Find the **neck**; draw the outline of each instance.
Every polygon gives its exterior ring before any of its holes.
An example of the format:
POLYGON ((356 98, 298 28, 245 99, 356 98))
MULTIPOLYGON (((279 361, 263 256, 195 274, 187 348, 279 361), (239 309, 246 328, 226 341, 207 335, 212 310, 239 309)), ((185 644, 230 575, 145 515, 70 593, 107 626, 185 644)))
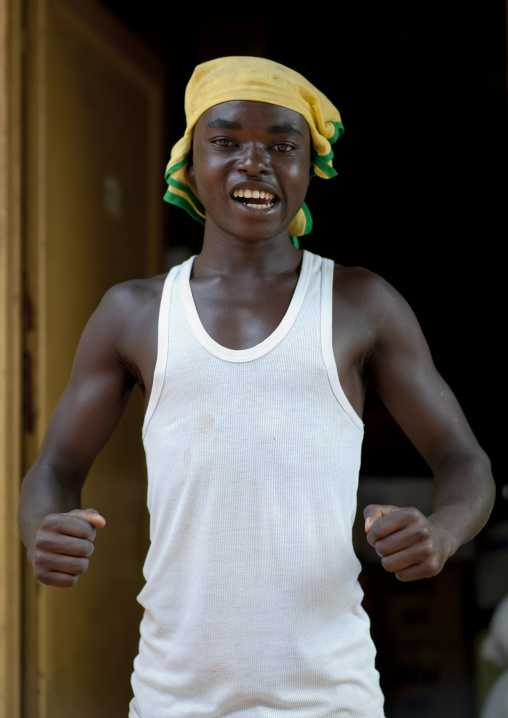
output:
POLYGON ((243 239, 216 232, 205 227, 205 232, 202 250, 194 262, 193 276, 216 273, 239 276, 254 275, 263 276, 276 274, 296 268, 301 261, 302 252, 293 246, 287 232, 276 236, 264 239, 243 239))

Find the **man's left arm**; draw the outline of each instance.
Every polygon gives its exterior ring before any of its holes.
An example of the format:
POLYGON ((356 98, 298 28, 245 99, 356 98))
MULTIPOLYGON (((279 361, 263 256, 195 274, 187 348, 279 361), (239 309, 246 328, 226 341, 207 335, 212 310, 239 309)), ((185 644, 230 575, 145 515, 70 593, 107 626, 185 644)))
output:
POLYGON ((433 510, 428 518, 415 508, 371 505, 364 510, 366 537, 381 558, 383 566, 404 582, 434 576, 440 572, 448 558, 480 531, 490 516, 495 496, 495 486, 488 457, 479 444, 454 394, 437 370, 418 322, 407 302, 390 286, 383 283, 376 288, 379 293, 374 325, 376 338, 366 367, 386 407, 430 467, 434 477, 433 510))

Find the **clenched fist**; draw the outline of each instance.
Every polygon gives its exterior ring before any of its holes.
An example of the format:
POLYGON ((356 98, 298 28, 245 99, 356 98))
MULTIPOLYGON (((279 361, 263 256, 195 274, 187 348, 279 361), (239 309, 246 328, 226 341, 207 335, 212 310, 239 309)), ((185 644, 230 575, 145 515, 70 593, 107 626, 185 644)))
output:
POLYGON ((28 552, 28 558, 33 568, 35 577, 44 584, 59 587, 71 587, 75 585, 80 575, 88 569, 89 559, 94 550, 94 542, 97 528, 102 528, 107 521, 94 509, 77 509, 66 513, 50 513, 42 521, 28 552))
POLYGON ((388 571, 394 573, 400 581, 410 581, 435 576, 441 571, 450 554, 449 547, 450 541, 445 530, 432 517, 428 518, 416 508, 400 508, 395 506, 371 504, 364 509, 365 527, 369 544, 374 547, 381 560, 383 567, 388 571))

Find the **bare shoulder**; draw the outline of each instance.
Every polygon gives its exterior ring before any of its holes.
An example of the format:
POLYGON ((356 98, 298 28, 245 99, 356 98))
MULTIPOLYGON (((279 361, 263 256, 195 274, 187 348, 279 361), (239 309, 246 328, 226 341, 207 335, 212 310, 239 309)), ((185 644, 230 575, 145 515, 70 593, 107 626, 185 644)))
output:
POLYGON ((146 322, 156 321, 158 313, 162 291, 166 274, 162 274, 150 278, 129 280, 115 285, 106 291, 89 322, 89 329, 101 332, 107 332, 109 341, 124 343, 129 336, 135 335, 144 328, 146 322))
POLYGON ((382 277, 374 272, 363 267, 355 266, 351 267, 335 264, 334 279, 334 299, 348 303, 361 309, 375 309, 380 299, 394 301, 404 301, 402 297, 392 285, 382 277))
POLYGON ((417 322, 415 315, 409 304, 399 291, 384 278, 372 271, 362 267, 348 267, 336 264, 334 276, 334 309, 344 313, 348 313, 365 322, 371 332, 377 335, 394 323, 398 325, 417 322))
POLYGON ((158 321, 161 297, 167 272, 150 278, 130 280, 113 286, 105 294, 97 311, 100 313, 100 323, 103 328, 110 328, 111 334, 108 341, 114 343, 115 351, 118 358, 136 378, 143 391, 150 386, 156 359, 158 321))
POLYGON ((78 349, 76 360, 77 366, 116 365, 125 367, 141 383, 155 360, 158 317, 161 296, 166 273, 145 279, 134 279, 112 286, 105 294, 85 327, 78 349))
POLYGON ((401 354, 412 356, 414 360, 429 360, 429 349, 417 318, 409 304, 393 285, 376 273, 362 267, 347 267, 336 264, 334 277, 333 322, 334 348, 337 356, 342 352, 341 343, 348 342, 351 359, 361 362, 362 366, 371 370, 381 361, 388 357, 401 354))
POLYGON ((126 316, 131 319, 139 313, 142 314, 155 308, 158 310, 160 302, 162 291, 167 274, 165 273, 149 278, 133 279, 112 286, 105 294, 99 306, 101 310, 106 313, 111 312, 120 319, 126 316))

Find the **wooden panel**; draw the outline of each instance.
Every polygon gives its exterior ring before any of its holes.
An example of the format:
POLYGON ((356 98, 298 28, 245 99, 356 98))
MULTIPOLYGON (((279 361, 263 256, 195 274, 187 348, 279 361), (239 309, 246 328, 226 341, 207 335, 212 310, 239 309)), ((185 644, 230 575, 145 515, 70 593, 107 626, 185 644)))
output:
POLYGON ((16 519, 21 470, 21 348, 22 344, 21 321, 21 249, 20 134, 22 43, 21 18, 21 2, 13 0, 9 3, 0 3, 0 718, 18 718, 20 707, 20 546, 17 531, 16 519))
MULTIPOLYGON (((122 280, 159 273, 162 243, 161 224, 164 160, 162 135, 164 80, 161 62, 102 7, 89 0, 37 0, 29 5, 30 40, 29 85, 27 283, 34 322, 25 339, 32 363, 35 429, 26 441, 27 461, 32 461, 50 415, 67 382, 77 341, 87 320, 108 287, 122 280)), ((86 486, 83 504, 94 506, 106 516, 109 524, 99 535, 89 571, 72 590, 36 589, 32 576, 27 578, 26 715, 40 718, 125 717, 130 696, 130 674, 137 647, 140 610, 135 598, 142 585, 141 569, 148 542, 145 466, 140 434, 142 420, 140 396, 135 395, 112 439, 97 460, 86 486)))

